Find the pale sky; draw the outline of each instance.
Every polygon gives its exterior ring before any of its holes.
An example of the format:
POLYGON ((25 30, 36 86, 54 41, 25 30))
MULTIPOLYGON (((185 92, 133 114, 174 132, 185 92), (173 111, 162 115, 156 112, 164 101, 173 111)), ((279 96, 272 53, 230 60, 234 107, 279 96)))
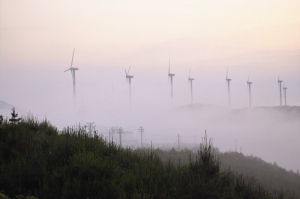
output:
POLYGON ((37 61, 50 56, 58 57, 58 53, 62 56, 62 51, 69 51, 74 47, 93 55, 97 52, 100 57, 106 60, 121 56, 128 56, 146 50, 157 48, 167 49, 166 54, 173 55, 181 48, 195 49, 190 52, 189 59, 199 56, 205 58, 231 56, 262 51, 291 51, 300 49, 300 0, 214 0, 210 1, 194 0, 154 0, 150 1, 140 0, 111 0, 107 1, 95 0, 0 0, 0 21, 1 63, 6 63, 16 56, 20 56, 20 61, 33 60, 37 61), (205 54, 201 53, 201 49, 212 49, 205 54))

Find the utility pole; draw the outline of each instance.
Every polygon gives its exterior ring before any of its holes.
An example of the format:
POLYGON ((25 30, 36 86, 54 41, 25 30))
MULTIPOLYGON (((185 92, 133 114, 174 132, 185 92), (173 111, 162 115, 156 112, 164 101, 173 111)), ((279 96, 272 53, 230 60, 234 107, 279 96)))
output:
POLYGON ((95 130, 95 126, 93 122, 88 122, 86 126, 88 130, 89 135, 92 135, 92 132, 96 131, 95 130))
POLYGON ((115 132, 115 128, 110 128, 109 133, 109 142, 114 143, 114 137, 113 136, 115 132))
POLYGON ((238 142, 236 138, 234 141, 234 148, 235 146, 234 151, 237 152, 238 152, 238 142))
POLYGON ((123 129, 121 128, 118 129, 119 139, 119 146, 122 147, 122 139, 123 129))
POLYGON ((178 144, 177 142, 178 146, 178 150, 180 150, 180 135, 178 133, 177 138, 178 144))
POLYGON ((141 125, 138 130, 140 133, 140 145, 142 149, 143 146, 143 135, 144 129, 141 125))

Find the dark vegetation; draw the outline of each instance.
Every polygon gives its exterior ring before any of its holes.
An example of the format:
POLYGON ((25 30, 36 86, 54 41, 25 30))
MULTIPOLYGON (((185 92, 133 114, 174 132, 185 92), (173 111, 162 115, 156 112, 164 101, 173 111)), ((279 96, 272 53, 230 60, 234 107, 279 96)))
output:
POLYGON ((272 192, 282 194, 286 196, 286 198, 296 199, 300 199, 300 174, 292 172, 293 171, 288 171, 280 167, 275 163, 271 164, 264 161, 259 158, 250 156, 244 156, 243 154, 235 152, 227 152, 219 154, 219 158, 221 163, 221 167, 225 169, 229 169, 237 173, 253 178, 258 182, 265 188, 272 192))
POLYGON ((16 113, 15 108, 12 109, 11 118, 8 120, 12 123, 16 123, 20 121, 21 119, 22 118, 18 117, 18 113, 16 113))
MULTIPOLYGON (((281 195, 288 199, 300 199, 300 174, 292 171, 288 171, 276 165, 276 163, 271 164, 264 161, 256 157, 246 156, 241 153, 235 152, 230 152, 220 153, 217 149, 213 149, 213 150, 217 156, 220 163, 220 171, 227 171, 229 170, 237 176, 242 174, 244 179, 249 182, 258 183, 264 187, 267 190, 275 195, 279 196, 281 195)), ((157 150, 152 151, 166 164, 171 161, 173 164, 182 165, 189 164, 189 162, 194 161, 197 157, 197 153, 186 149, 178 151, 173 149, 167 150, 155 149, 157 150)))
POLYGON ((249 181, 241 176, 228 171, 222 171, 217 157, 213 151, 211 143, 205 137, 193 162, 192 160, 184 164, 175 164, 170 161, 162 162, 153 150, 145 150, 133 151, 129 149, 124 149, 104 141, 101 137, 87 133, 83 128, 74 129, 68 128, 60 132, 46 121, 40 123, 32 119, 27 119, 16 122, 3 121, 0 127, 0 199, 7 198, 28 199, 39 198, 44 199, 63 198, 78 199, 87 198, 91 199, 96 198, 141 198, 148 199, 171 198, 187 199, 191 198, 204 199, 266 199, 283 198, 283 195, 279 196, 273 195, 257 184, 249 181))

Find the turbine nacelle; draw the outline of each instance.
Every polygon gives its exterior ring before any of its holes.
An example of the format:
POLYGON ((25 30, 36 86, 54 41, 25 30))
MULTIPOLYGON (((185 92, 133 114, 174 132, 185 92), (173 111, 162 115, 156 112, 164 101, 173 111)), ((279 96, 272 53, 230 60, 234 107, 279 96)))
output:
POLYGON ((172 78, 176 75, 173 73, 171 73, 170 58, 169 60, 169 64, 168 71, 168 77, 170 78, 172 78))
POLYGON ((190 86, 190 90, 191 104, 193 104, 193 82, 194 78, 192 78, 190 73, 191 73, 189 69, 189 74, 188 79, 190 86))
POLYGON ((226 79, 224 79, 228 82, 231 82, 229 81, 233 80, 228 77, 228 70, 227 68, 226 75, 226 79))
POLYGON ((191 70, 189 70, 188 81, 192 82, 192 81, 195 79, 191 77, 191 70))
POLYGON ((75 67, 71 67, 69 68, 63 72, 72 71, 70 72, 75 71, 79 70, 80 69, 75 67))
POLYGON ((126 70, 125 68, 125 75, 126 79, 130 82, 133 77, 134 79, 134 76, 129 74, 131 67, 130 67, 126 70))
POLYGON ((188 78, 189 81, 193 81, 194 79, 195 78, 190 78, 192 77, 188 78))
POLYGON ((167 75, 171 78, 175 76, 175 74, 171 73, 170 73, 167 75))
POLYGON ((230 83, 232 80, 230 77, 229 79, 228 70, 227 68, 226 74, 226 78, 225 79, 227 83, 227 87, 228 97, 228 106, 231 107, 231 100, 230 87, 230 83))

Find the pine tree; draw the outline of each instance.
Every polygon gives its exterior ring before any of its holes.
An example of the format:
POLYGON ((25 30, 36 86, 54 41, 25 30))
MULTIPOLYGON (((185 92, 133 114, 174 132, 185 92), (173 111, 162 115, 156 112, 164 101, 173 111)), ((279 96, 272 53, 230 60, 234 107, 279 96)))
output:
POLYGON ((8 120, 12 123, 16 123, 20 121, 22 119, 18 117, 18 113, 16 113, 15 108, 12 109, 11 118, 8 120))
POLYGON ((3 123, 3 119, 4 120, 2 115, 0 115, 0 125, 3 123))

